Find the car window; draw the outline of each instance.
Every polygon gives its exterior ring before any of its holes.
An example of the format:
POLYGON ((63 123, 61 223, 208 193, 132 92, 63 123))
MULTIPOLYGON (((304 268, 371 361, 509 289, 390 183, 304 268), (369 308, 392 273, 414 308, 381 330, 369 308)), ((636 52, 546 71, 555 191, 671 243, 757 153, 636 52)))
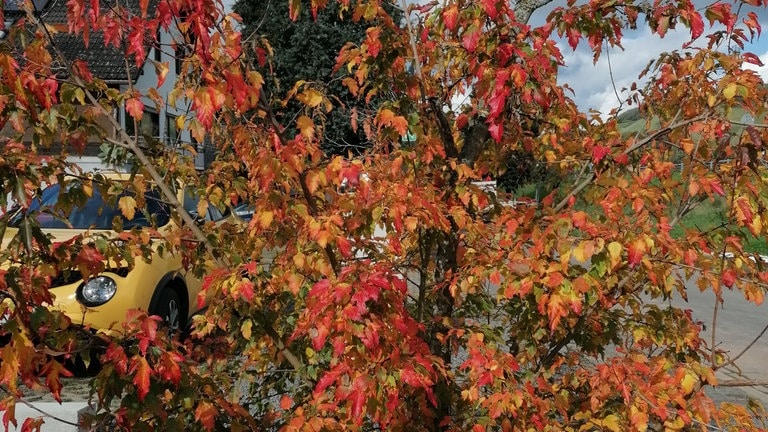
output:
MULTIPOLYGON (((195 218, 199 218, 197 211, 197 206, 201 198, 196 193, 195 189, 191 187, 185 187, 183 207, 195 218)), ((223 213, 216 207, 208 204, 206 214, 201 219, 207 222, 210 221, 216 222, 225 218, 229 212, 223 213)))
MULTIPOLYGON (((167 205, 160 199, 160 195, 154 190, 146 191, 144 195, 146 208, 137 208, 134 217, 130 220, 124 217, 121 210, 117 207, 117 203, 121 197, 131 195, 131 192, 125 192, 116 198, 113 203, 106 203, 97 187, 93 189, 93 194, 82 206, 73 208, 69 215, 54 216, 53 211, 58 201, 60 192, 60 184, 53 184, 44 189, 40 197, 32 201, 29 208, 29 213, 36 213, 35 218, 42 228, 105 229, 112 229, 114 218, 121 218, 123 229, 129 229, 133 227, 143 227, 152 225, 151 217, 157 226, 164 226, 170 219, 170 212, 167 205)), ((16 225, 21 221, 21 215, 11 224, 16 225)))

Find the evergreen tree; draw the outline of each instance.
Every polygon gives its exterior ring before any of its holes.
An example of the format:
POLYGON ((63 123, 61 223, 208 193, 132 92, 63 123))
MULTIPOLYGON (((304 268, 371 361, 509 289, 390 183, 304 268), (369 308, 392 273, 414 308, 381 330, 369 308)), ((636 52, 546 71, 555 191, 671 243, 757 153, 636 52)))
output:
MULTIPOLYGON (((341 82, 348 74, 344 67, 334 72, 338 52, 348 43, 360 44, 365 38, 367 29, 373 24, 363 20, 355 22, 350 11, 342 11, 339 3, 332 3, 325 9, 319 10, 313 20, 311 8, 304 3, 297 20, 290 19, 289 2, 272 0, 237 0, 233 10, 243 18, 243 37, 257 45, 266 39, 273 52, 266 65, 259 67, 267 82, 264 87, 273 98, 285 98, 297 82, 301 80, 323 89, 335 106, 326 116, 321 145, 328 153, 346 155, 350 153, 357 154, 369 146, 362 129, 353 128, 349 113, 356 108, 360 118, 372 112, 376 104, 375 99, 366 104, 365 99, 353 96, 341 82)), ((280 118, 287 124, 301 112, 303 104, 291 100, 280 118)))

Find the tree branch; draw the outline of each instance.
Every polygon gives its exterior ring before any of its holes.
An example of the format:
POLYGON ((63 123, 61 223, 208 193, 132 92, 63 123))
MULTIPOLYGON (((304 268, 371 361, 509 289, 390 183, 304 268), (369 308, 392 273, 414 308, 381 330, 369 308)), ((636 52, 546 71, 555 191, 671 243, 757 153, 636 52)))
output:
POLYGON ((519 0, 515 5, 513 9, 514 10, 515 18, 518 22, 523 23, 528 23, 531 16, 536 10, 550 3, 553 0, 519 0))
MULTIPOLYGON (((622 152, 623 155, 628 155, 634 152, 662 136, 669 133, 674 130, 705 119, 708 117, 708 114, 703 114, 698 116, 678 122, 662 128, 645 138, 637 142, 622 152)), ((566 195, 566 197, 557 204, 554 209, 555 212, 561 211, 568 203, 569 199, 579 193, 596 179, 596 175, 593 173, 566 195)))

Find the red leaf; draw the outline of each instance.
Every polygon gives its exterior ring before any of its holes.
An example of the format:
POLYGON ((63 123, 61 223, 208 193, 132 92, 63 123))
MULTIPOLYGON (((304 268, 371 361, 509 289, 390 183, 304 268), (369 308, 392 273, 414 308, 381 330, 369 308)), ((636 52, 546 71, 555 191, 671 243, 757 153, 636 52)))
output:
POLYGON ((106 362, 110 362, 114 367, 116 372, 122 375, 127 373, 128 365, 128 359, 123 348, 120 346, 115 344, 111 344, 107 349, 105 353, 102 358, 106 362))
POLYGON ((749 12, 746 19, 745 17, 743 20, 744 23, 750 31, 750 34, 754 37, 755 32, 759 36, 761 35, 761 31, 762 27, 757 16, 754 12, 749 12))
POLYGON ((61 403, 61 397, 60 395, 62 387, 60 376, 71 377, 73 374, 65 368, 62 364, 55 360, 51 360, 42 368, 41 374, 45 376, 45 381, 55 400, 61 403))
POLYGON ((469 53, 473 53, 477 48, 478 43, 480 38, 481 31, 476 28, 472 28, 472 31, 468 31, 464 36, 462 40, 462 45, 469 53))
POLYGON ((250 280, 246 280, 241 283, 239 292, 243 299, 250 302, 254 296, 253 284, 250 280))
POLYGON ((316 351, 320 351, 325 344, 326 341, 329 334, 329 330, 323 325, 319 325, 312 329, 310 336, 312 339, 313 349, 316 351))
POLYGON ((497 0, 481 0, 482 5, 487 15, 493 20, 497 19, 498 13, 497 0))
POLYGON ((97 274, 105 269, 104 258, 102 254, 92 246, 84 245, 83 247, 76 257, 73 263, 77 266, 85 279, 97 274))
POLYGON ((459 130, 463 129, 468 123, 469 118, 468 117, 465 113, 463 113, 458 116, 457 117, 455 122, 456 124, 456 128, 459 130))
POLYGON ((691 266, 695 265, 696 260, 698 255, 696 251, 692 249, 688 249, 684 254, 684 261, 686 265, 691 266))
POLYGON ((141 323, 141 332, 137 336, 139 339, 139 348, 142 355, 145 355, 150 343, 155 341, 157 332, 158 322, 163 318, 155 316, 149 317, 143 315, 141 323))
POLYGON ((197 91, 194 98, 192 108, 197 112, 197 118, 206 129, 210 129, 212 126, 215 113, 221 108, 227 97, 220 91, 213 87, 206 87, 197 91))
POLYGON ((728 269, 722 273, 721 278, 722 283, 727 287, 731 289, 734 285, 736 280, 736 275, 734 270, 732 269, 728 269))
POLYGON ((338 236, 336 240, 336 244, 339 250, 343 257, 348 259, 352 257, 351 248, 350 242, 343 236, 338 236))
POLYGON ((624 153, 622 153, 614 157, 614 160, 617 164, 624 165, 628 164, 629 160, 628 154, 624 153))
POLYGON ((136 66, 141 67, 146 57, 144 37, 147 31, 144 20, 136 16, 135 16, 129 21, 130 31, 127 37, 128 46, 126 52, 129 55, 133 54, 135 57, 136 66))
POLYGON ((692 39, 696 39, 700 37, 703 33, 704 29, 704 23, 701 14, 697 13, 691 6, 690 12, 688 17, 689 23, 691 30, 692 35, 692 39))
POLYGON ((710 182, 710 186, 712 190, 712 191, 721 196, 725 196, 725 192, 719 181, 719 179, 712 179, 710 182))
POLYGON ((568 42, 570 47, 575 50, 578 45, 581 35, 580 31, 576 28, 572 27, 568 29, 567 34, 568 42))
POLYGON ((316 394, 322 393, 326 389, 333 383, 336 381, 341 371, 335 368, 334 370, 329 371, 322 376, 318 381, 315 387, 314 392, 316 394))
POLYGON ((134 378, 132 382, 136 387, 139 401, 143 401, 149 391, 150 385, 150 381, 151 369, 145 357, 138 356, 134 356, 131 362, 131 366, 130 373, 135 374, 134 378))
POLYGON ((763 66, 764 64, 763 63, 758 56, 752 53, 747 52, 742 54, 745 62, 759 66, 763 66))
POLYGON ((87 63, 84 61, 79 59, 74 61, 72 67, 75 74, 82 79, 87 83, 91 83, 93 80, 93 76, 89 69, 87 63))
POLYGON ((490 125, 489 125, 488 129, 489 133, 494 140, 498 143, 500 143, 503 136, 503 128, 502 124, 498 122, 495 122, 490 125))
POLYGON ((600 145, 595 145, 592 149, 592 158, 594 164, 599 164, 601 160, 603 160, 610 152, 610 148, 600 145))
POLYGON ((365 44, 367 47, 367 51, 370 56, 376 58, 378 54, 382 47, 380 40, 380 35, 381 29, 377 27, 372 27, 367 29, 366 33, 366 37, 365 44))
POLYGON ((361 424, 365 416, 362 414, 363 408, 367 399, 367 385, 365 375, 360 375, 356 377, 352 386, 353 389, 349 397, 352 403, 351 413, 354 420, 357 425, 361 424))

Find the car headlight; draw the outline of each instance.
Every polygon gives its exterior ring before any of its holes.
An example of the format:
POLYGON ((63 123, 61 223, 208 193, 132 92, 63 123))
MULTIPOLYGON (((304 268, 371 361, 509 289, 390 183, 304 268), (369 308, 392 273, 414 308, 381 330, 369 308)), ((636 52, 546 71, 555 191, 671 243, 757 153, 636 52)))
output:
POLYGON ((82 285, 79 291, 79 299, 85 306, 98 306, 103 304, 110 300, 115 295, 117 287, 116 283, 112 278, 105 276, 99 276, 89 280, 82 285))

